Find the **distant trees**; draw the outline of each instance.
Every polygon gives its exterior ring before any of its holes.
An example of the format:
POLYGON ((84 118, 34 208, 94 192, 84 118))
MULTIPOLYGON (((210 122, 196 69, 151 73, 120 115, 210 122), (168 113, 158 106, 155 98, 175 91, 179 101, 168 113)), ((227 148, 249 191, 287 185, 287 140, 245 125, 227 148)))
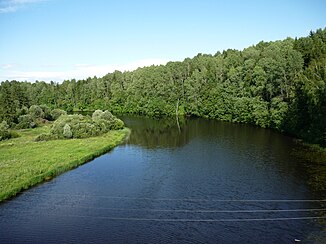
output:
POLYGON ((17 123, 13 123, 17 120, 12 121, 12 127, 14 127, 18 129, 24 129, 33 128, 37 126, 39 124, 43 122, 43 120, 50 120, 48 121, 54 120, 51 115, 51 110, 48 106, 44 105, 32 105, 28 110, 27 107, 23 107, 20 111, 19 109, 17 123))
POLYGON ((132 72, 124 72, 116 71, 99 78, 95 77, 82 80, 66 80, 62 84, 39 82, 34 83, 11 81, 2 82, 0 88, 0 121, 6 120, 10 126, 23 120, 28 121, 27 117, 19 117, 30 114, 34 120, 37 116, 46 119, 60 117, 52 109, 62 109, 68 111, 107 109, 116 113, 129 113, 142 114, 155 117, 164 116, 175 116, 176 112, 180 115, 205 117, 234 122, 255 124, 264 127, 274 128, 291 134, 311 142, 326 146, 325 116, 326 112, 326 29, 319 29, 305 37, 272 42, 262 42, 241 51, 230 49, 214 55, 199 54, 191 59, 187 58, 182 62, 170 62, 165 65, 140 68, 132 72), (44 116, 36 106, 28 112, 25 108, 38 104, 46 104, 50 110, 41 106, 44 116))

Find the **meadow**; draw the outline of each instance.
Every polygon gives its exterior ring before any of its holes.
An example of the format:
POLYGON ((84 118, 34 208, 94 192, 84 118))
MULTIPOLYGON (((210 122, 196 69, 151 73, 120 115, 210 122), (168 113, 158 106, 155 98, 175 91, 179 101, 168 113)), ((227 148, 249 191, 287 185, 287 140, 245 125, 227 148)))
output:
POLYGON ((50 124, 32 129, 16 130, 20 137, 6 140, 0 142, 0 202, 14 196, 18 193, 46 180, 50 180, 54 177, 64 172, 77 167, 109 151, 122 142, 130 134, 130 130, 126 128, 119 130, 113 130, 100 136, 80 139, 70 139, 43 141, 36 142, 35 139, 39 134, 50 132, 50 124))

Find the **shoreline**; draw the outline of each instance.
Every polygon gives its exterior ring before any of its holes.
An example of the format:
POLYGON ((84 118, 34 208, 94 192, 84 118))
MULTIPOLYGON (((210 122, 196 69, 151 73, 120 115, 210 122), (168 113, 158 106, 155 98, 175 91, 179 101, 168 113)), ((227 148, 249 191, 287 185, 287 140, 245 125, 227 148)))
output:
POLYGON ((34 140, 36 136, 48 130, 49 126, 44 126, 33 129, 19 130, 20 137, 7 140, 0 142, 0 203, 5 200, 11 199, 21 192, 39 184, 48 181, 57 176, 72 169, 76 168, 108 152, 126 140, 130 134, 130 129, 126 128, 119 130, 114 130, 100 136, 80 139, 59 140, 55 140, 36 142, 34 140))

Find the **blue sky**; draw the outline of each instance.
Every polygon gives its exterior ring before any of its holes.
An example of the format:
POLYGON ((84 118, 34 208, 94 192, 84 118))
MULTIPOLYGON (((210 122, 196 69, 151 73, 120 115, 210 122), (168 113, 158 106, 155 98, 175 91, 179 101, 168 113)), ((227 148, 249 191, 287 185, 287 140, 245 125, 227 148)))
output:
POLYGON ((187 57, 192 57, 199 53, 205 53, 214 54, 218 51, 230 48, 241 49, 257 43, 262 40, 270 41, 292 37, 299 37, 308 35, 310 30, 326 27, 326 0, 222 0, 123 0, 0 0, 0 81, 14 79, 24 81, 46 80, 61 81, 65 79, 101 76, 116 69, 121 70, 130 70, 147 65, 164 63, 168 61, 182 60, 187 57))

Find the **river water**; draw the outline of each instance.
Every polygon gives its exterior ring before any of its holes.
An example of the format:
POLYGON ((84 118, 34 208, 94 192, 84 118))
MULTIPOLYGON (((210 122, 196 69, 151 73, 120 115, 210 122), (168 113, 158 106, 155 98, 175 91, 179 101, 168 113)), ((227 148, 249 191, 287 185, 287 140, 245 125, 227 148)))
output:
POLYGON ((0 243, 294 243, 296 238, 304 243, 320 243, 326 240, 325 221, 319 218, 325 215, 324 195, 308 184, 310 176, 303 165, 303 159, 295 153, 301 149, 291 138, 272 131, 247 125, 242 125, 202 119, 190 119, 178 121, 165 119, 157 120, 140 117, 124 116, 123 119, 132 132, 127 142, 93 161, 25 192, 15 198, 0 205, 0 243))

